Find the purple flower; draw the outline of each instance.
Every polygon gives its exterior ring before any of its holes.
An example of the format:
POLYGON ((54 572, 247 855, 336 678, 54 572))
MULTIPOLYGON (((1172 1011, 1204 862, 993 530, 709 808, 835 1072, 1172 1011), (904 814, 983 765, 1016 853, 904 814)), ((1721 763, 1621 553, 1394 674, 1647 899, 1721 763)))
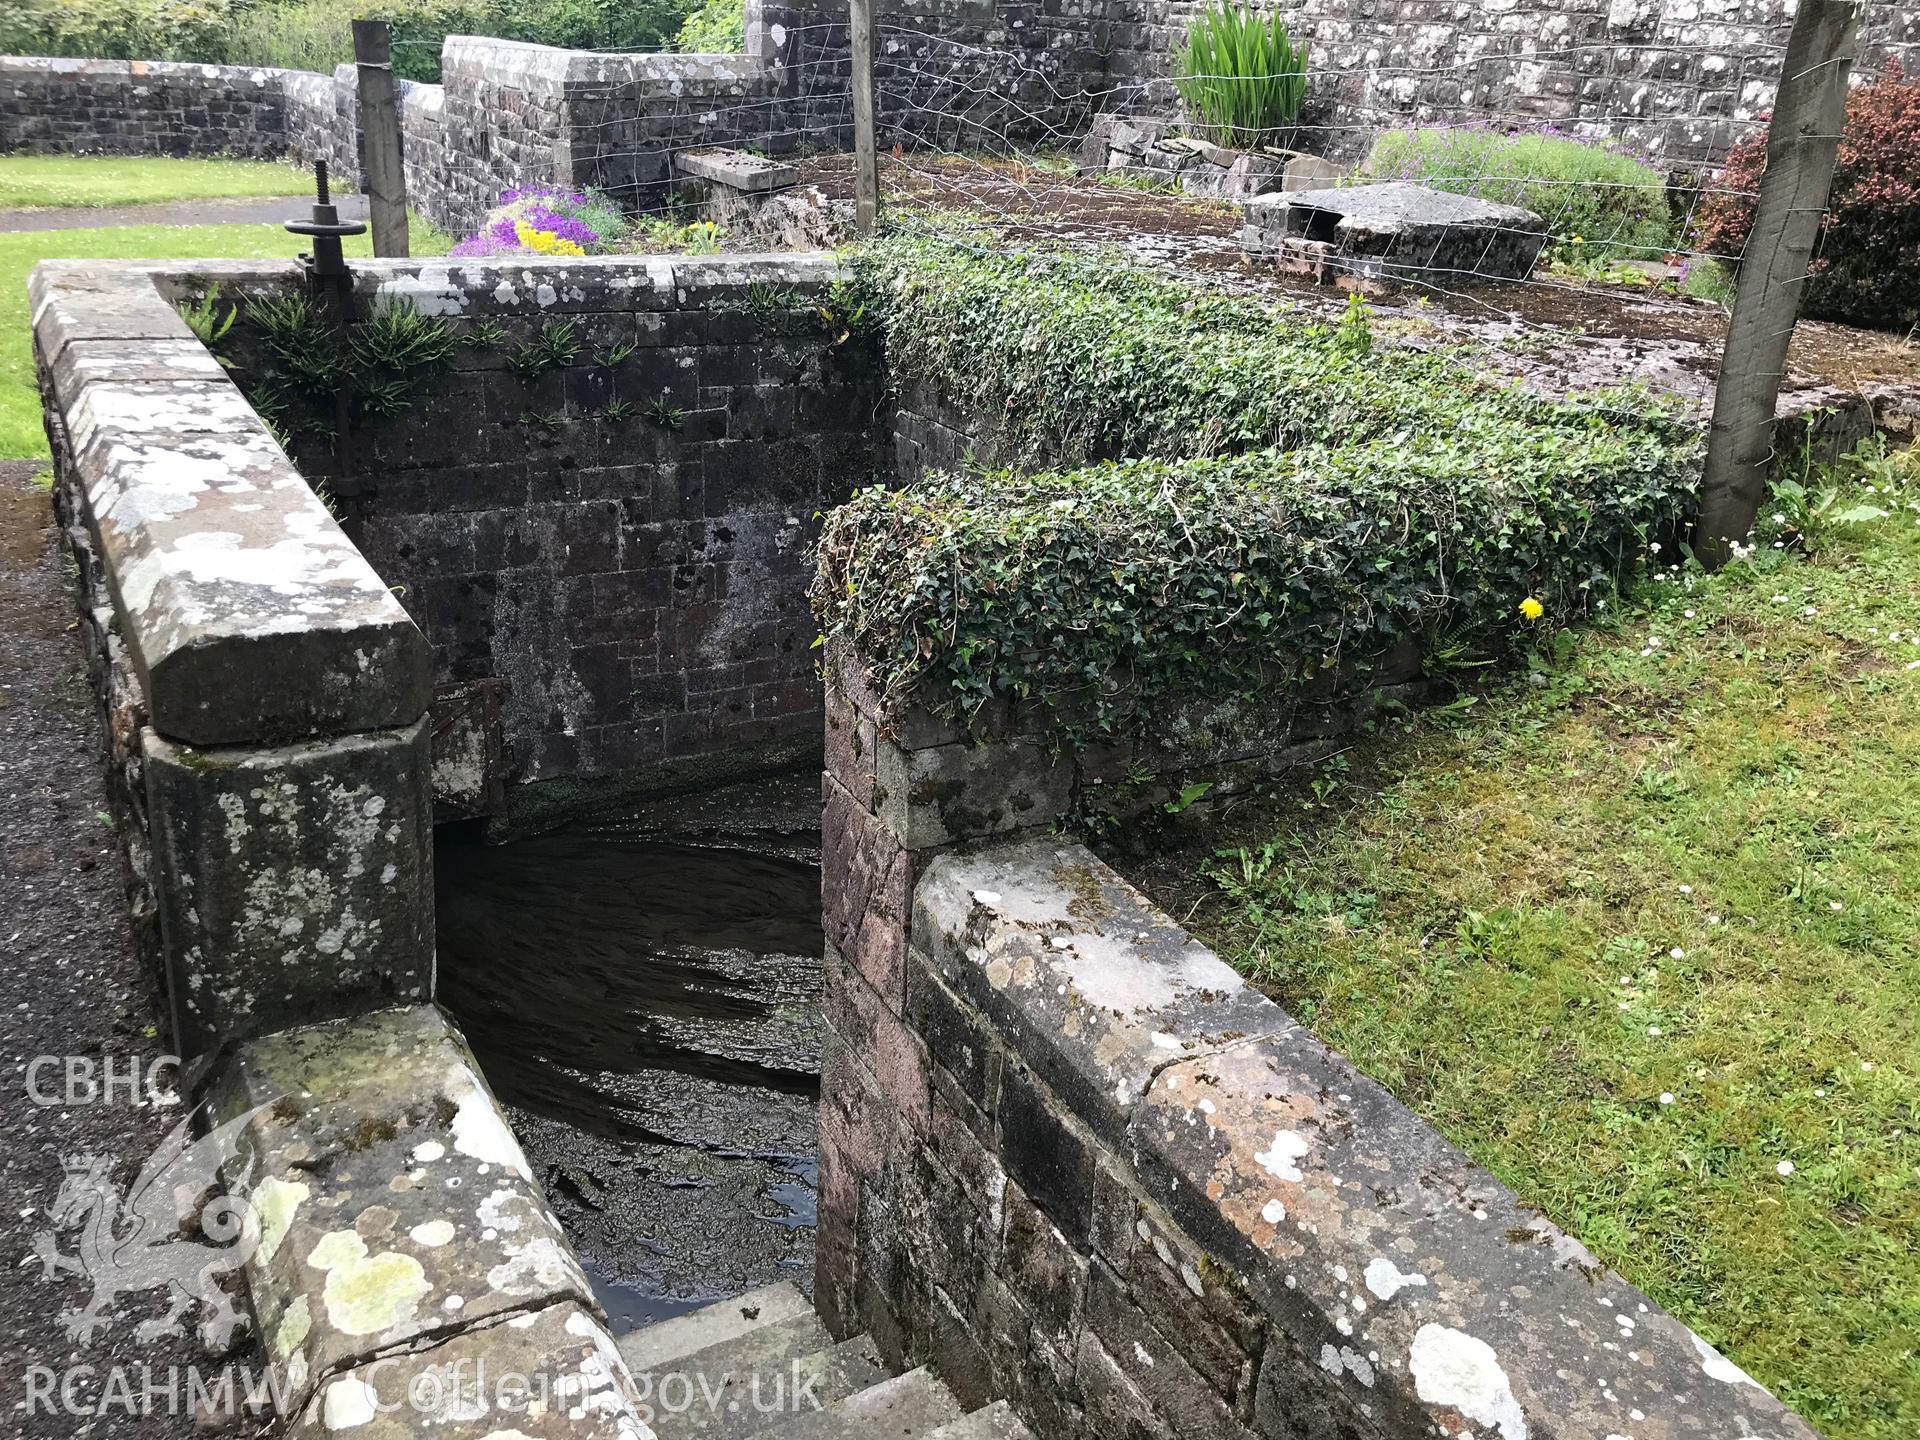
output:
POLYGON ((547 231, 562 239, 570 241, 585 250, 598 242, 599 235, 577 218, 541 205, 533 208, 527 217, 527 222, 536 229, 547 231))

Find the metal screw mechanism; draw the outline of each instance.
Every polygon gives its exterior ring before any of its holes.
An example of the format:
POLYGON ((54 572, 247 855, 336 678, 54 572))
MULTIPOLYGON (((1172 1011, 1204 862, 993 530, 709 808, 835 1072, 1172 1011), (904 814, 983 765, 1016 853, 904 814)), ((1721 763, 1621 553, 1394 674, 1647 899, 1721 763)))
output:
MULTIPOLYGON (((326 162, 315 161, 316 197, 309 220, 284 222, 288 232, 313 237, 312 254, 302 254, 310 292, 323 297, 336 332, 345 343, 352 316, 352 278, 344 259, 342 238, 367 232, 366 223, 342 220, 330 197, 326 162)), ((351 409, 346 389, 340 386, 333 394, 335 471, 332 488, 337 496, 359 493, 351 431, 351 409)))
POLYGON ((323 161, 315 161, 316 197, 309 221, 285 221, 285 229, 292 233, 313 237, 313 253, 302 257, 315 281, 336 279, 348 275, 341 242, 343 237, 364 234, 368 227, 364 222, 341 220, 337 208, 330 200, 327 164, 323 161))

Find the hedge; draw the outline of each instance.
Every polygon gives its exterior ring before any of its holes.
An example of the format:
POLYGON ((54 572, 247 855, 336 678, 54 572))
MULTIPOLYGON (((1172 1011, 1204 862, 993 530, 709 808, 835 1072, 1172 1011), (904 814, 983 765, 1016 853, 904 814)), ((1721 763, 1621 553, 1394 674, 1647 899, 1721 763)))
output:
POLYGON ((1382 654, 1408 633, 1455 656, 1494 654, 1525 642, 1534 630, 1520 603, 1537 599, 1550 626, 1580 615, 1693 509, 1699 438, 1654 412, 1553 402, 1471 379, 1440 358, 1387 350, 1358 355, 1334 332, 1251 302, 1208 298, 1135 269, 1050 256, 955 253, 947 241, 893 237, 857 260, 895 377, 936 379, 967 408, 1006 419, 1023 450, 1066 457, 1036 469, 936 475, 903 490, 869 487, 825 518, 813 600, 825 634, 860 657, 894 704, 912 700, 978 727, 996 698, 1049 709, 1058 734, 1077 743, 1146 729, 1178 703, 1310 680, 1332 666, 1382 654), (1112 442, 1145 453, 1078 466, 1078 455, 1112 442), (937 274, 911 267, 915 257, 938 261, 937 274))
POLYGON ((1439 354, 1352 343, 1353 337, 1297 308, 1206 292, 1114 257, 1044 250, 1000 251, 983 235, 962 231, 903 230, 859 251, 854 267, 866 316, 880 331, 894 382, 929 381, 961 408, 1000 421, 1016 468, 1143 455, 1175 458, 1317 443, 1338 444, 1396 433, 1445 430, 1467 413, 1489 413, 1556 426, 1578 415, 1578 407, 1551 404, 1439 354))

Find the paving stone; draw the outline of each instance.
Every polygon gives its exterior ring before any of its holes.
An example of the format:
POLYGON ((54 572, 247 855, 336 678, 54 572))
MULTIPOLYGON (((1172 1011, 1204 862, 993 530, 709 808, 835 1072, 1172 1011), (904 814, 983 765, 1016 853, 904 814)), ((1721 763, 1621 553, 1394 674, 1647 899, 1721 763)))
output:
POLYGON ((743 1440, 787 1419, 802 1418, 886 1379, 888 1372, 873 1341, 864 1335, 808 1352, 807 1346, 826 1337, 800 1322, 812 1316, 766 1326, 677 1362, 663 1374, 656 1372, 640 1392, 638 1410, 660 1440, 743 1440))
POLYGON ((800 179, 796 166, 739 150, 718 148, 677 152, 674 157, 675 169, 684 174, 737 191, 759 194, 796 185, 800 179))

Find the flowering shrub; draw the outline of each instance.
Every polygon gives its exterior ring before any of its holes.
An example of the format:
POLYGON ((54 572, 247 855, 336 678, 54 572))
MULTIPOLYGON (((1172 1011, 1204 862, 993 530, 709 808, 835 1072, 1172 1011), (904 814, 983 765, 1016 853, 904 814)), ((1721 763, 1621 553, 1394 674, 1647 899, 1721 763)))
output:
POLYGON ((628 225, 613 202, 596 193, 553 186, 537 186, 505 191, 481 228, 454 246, 450 254, 457 259, 520 255, 579 256, 608 252, 620 248, 628 225))
MULTIPOLYGON (((1913 158, 1920 153, 1920 80, 1907 80, 1897 60, 1889 59, 1881 76, 1851 92, 1832 186, 1802 304, 1807 315, 1861 325, 1906 330, 1920 324, 1920 168, 1913 158)), ((1745 247, 1766 159, 1766 135, 1762 131, 1746 138, 1729 153, 1725 168, 1702 205, 1696 231, 1696 247, 1720 256, 1737 257, 1745 247)))
POLYGON ((1356 178, 1373 181, 1410 180, 1445 191, 1529 209, 1545 219, 1561 258, 1595 260, 1614 255, 1657 260, 1673 238, 1663 178, 1648 165, 1621 150, 1581 141, 1550 128, 1538 134, 1504 134, 1476 126, 1383 131, 1356 178))

